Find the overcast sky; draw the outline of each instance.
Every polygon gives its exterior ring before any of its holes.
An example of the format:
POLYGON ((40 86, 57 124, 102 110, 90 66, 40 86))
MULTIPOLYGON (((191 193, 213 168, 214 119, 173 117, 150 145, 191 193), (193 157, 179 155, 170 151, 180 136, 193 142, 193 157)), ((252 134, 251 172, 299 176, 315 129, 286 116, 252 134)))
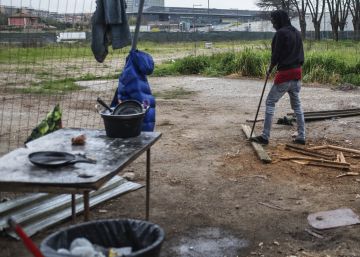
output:
MULTIPOLYGON (((36 9, 47 10, 53 12, 65 12, 69 13, 80 12, 93 12, 95 8, 95 0, 0 0, 0 5, 7 5, 21 7, 30 7, 36 9)), ((195 8, 207 8, 209 3, 210 8, 225 9, 231 9, 229 8, 244 10, 256 10, 257 8, 255 4, 257 0, 190 0, 165 0, 165 6, 172 7, 192 7, 196 4, 195 8)))

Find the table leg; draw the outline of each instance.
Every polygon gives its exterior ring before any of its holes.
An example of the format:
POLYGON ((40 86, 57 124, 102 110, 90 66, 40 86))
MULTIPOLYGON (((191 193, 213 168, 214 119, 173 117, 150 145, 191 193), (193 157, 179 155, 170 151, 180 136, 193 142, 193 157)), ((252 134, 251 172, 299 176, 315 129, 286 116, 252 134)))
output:
POLYGON ((74 224, 76 221, 76 199, 75 194, 71 194, 71 206, 72 220, 74 224))
POLYGON ((146 153, 146 218, 147 222, 149 219, 150 201, 150 156, 151 158, 150 152, 150 148, 149 148, 146 153))
POLYGON ((84 209, 84 221, 89 221, 90 217, 90 213, 89 196, 89 191, 84 191, 83 193, 84 209))

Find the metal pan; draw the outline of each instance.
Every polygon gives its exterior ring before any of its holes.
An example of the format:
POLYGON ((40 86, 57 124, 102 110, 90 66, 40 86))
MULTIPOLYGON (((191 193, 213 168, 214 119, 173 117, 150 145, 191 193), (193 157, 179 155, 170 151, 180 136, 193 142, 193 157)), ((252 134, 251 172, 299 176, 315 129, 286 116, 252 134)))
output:
POLYGON ((80 154, 73 154, 65 152, 51 151, 42 151, 38 152, 34 152, 28 155, 29 161, 38 166, 45 167, 58 167, 70 165, 74 164, 78 162, 92 163, 96 163, 96 161, 92 159, 88 158, 84 155, 80 154))

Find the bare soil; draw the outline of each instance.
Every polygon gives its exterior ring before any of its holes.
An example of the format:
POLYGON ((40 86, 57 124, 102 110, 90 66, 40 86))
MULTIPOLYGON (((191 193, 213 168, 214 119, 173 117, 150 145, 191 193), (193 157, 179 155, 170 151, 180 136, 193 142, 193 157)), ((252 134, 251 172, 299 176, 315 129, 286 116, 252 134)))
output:
MULTIPOLYGON (((291 142, 296 127, 277 125, 276 120, 291 111, 288 96, 281 99, 277 106, 270 144, 265 148, 274 161, 270 164, 261 163, 241 130, 241 125, 254 118, 264 81, 227 78, 207 78, 194 76, 187 77, 149 78, 153 89, 159 95, 182 89, 194 92, 183 97, 178 95, 175 99, 157 98, 157 130, 163 133, 161 140, 152 148, 151 207, 150 219, 161 226, 167 232, 161 256, 210 256, 214 257, 265 256, 360 256, 360 228, 356 225, 317 232, 308 225, 307 215, 314 212, 347 207, 360 215, 360 176, 335 177, 345 171, 337 169, 311 166, 281 160, 280 156, 291 154, 284 150, 284 144, 291 142), (305 230, 310 229, 322 235, 319 239, 305 230)), ((360 149, 360 117, 351 117, 306 123, 308 147, 326 143, 340 146, 360 149)), ((325 87, 304 86, 302 90, 303 110, 310 111, 351 108, 360 108, 360 90, 336 91, 325 87)), ((104 203, 92 210, 92 219, 125 218, 144 219, 145 189, 137 191, 104 203)), ((2 236, 0 240, 0 257, 31 256, 21 243, 2 236)), ((143 156, 126 170, 135 172, 135 181, 145 183, 144 160, 143 156)), ((33 239, 38 245, 48 235, 71 224, 67 222, 38 233, 33 239)), ((359 172, 360 159, 345 157, 354 166, 352 172, 359 172)), ((255 127, 258 134, 261 130, 262 122, 255 127)), ((265 113, 262 106, 260 116, 265 113)))

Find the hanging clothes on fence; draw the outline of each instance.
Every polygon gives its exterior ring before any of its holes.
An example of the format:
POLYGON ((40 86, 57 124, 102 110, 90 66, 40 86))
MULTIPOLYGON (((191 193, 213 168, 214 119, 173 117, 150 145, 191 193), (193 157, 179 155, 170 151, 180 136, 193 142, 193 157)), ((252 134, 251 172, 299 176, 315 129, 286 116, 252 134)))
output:
POLYGON ((154 62, 152 57, 148 54, 144 52, 137 50, 131 50, 129 54, 126 59, 126 63, 123 72, 120 74, 118 88, 114 96, 111 106, 114 107, 118 104, 118 100, 124 101, 125 100, 137 100, 145 106, 149 106, 149 109, 146 114, 143 122, 142 131, 153 131, 155 126, 155 118, 156 114, 155 109, 156 104, 154 96, 152 95, 150 86, 147 79, 147 75, 153 74, 154 66, 154 62))
POLYGON ((92 39, 91 48, 93 52, 95 58, 98 62, 102 63, 105 59, 108 53, 108 47, 111 43, 113 49, 118 49, 122 48, 131 44, 131 35, 127 19, 126 12, 126 4, 125 0, 97 0, 97 4, 96 9, 92 17, 92 39))

